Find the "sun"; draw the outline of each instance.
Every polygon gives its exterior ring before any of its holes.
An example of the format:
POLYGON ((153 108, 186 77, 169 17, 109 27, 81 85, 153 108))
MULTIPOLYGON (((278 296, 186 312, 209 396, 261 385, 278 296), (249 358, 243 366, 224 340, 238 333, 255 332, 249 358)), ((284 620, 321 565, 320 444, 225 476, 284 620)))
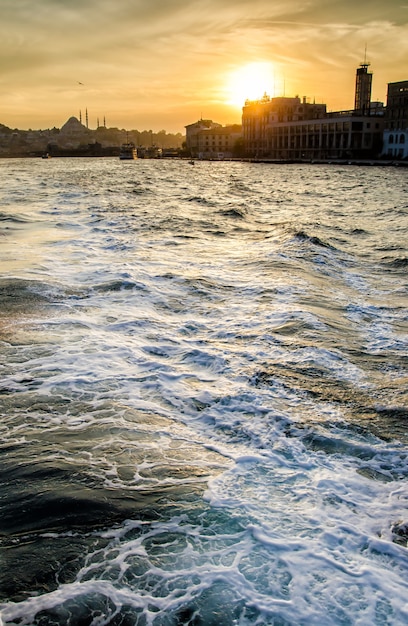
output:
POLYGON ((274 68, 272 63, 266 62, 255 62, 243 66, 230 74, 226 87, 228 104, 236 106, 243 106, 246 99, 254 100, 262 98, 263 94, 273 95, 274 89, 274 68))

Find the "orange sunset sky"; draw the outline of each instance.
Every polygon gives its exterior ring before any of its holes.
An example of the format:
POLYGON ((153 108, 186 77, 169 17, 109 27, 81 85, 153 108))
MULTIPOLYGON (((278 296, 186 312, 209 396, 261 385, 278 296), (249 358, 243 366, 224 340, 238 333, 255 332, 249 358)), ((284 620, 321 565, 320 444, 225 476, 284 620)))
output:
POLYGON ((355 70, 364 59, 365 47, 373 76, 373 100, 386 101, 387 82, 408 80, 408 0, 216 0, 0 0, 0 123, 19 129, 61 127, 69 117, 88 110, 91 129, 106 117, 106 125, 132 129, 174 132, 184 132, 184 126, 202 117, 222 123, 240 123, 244 98, 260 98, 266 91, 269 95, 304 96, 327 104, 329 111, 353 108, 355 70))

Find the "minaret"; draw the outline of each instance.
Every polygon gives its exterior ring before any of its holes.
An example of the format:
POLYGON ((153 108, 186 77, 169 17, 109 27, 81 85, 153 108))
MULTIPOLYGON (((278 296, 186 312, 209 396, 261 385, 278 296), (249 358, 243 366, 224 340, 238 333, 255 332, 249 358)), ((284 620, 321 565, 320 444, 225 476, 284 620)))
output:
POLYGON ((79 114, 79 120, 82 125, 82 112, 80 109, 79 114))
POLYGON ((86 128, 88 128, 88 111, 86 107, 86 128))
POLYGON ((364 61, 357 70, 356 75, 355 100, 354 110, 361 115, 369 115, 370 113, 371 94, 372 82, 372 73, 368 72, 369 63, 366 61, 366 52, 364 61))
POLYGON ((103 125, 106 129, 106 119, 104 115, 103 125))

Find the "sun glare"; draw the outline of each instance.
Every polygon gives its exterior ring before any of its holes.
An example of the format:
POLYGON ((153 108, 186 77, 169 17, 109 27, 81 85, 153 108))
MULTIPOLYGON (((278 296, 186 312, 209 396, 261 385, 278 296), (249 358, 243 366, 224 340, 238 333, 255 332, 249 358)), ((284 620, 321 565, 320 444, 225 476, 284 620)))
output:
POLYGON ((253 100, 262 98, 265 93, 273 97, 274 85, 274 77, 273 64, 266 62, 256 62, 244 66, 232 73, 227 84, 227 93, 228 103, 237 106, 243 106, 247 99, 253 100))

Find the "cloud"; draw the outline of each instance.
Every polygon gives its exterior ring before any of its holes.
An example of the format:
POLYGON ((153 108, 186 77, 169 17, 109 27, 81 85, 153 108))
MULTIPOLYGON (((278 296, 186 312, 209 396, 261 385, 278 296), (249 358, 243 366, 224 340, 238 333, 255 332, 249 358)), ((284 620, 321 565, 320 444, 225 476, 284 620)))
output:
POLYGON ((270 2, 270 0, 225 0, 221 2, 213 0, 157 0, 153 2, 144 0, 36 0, 35 4, 26 0, 2 0, 2 18, 0 26, 0 58, 8 61, 2 64, 2 71, 7 73, 48 66, 53 67, 89 61, 110 64, 121 61, 122 66, 132 68, 133 58, 137 62, 144 57, 153 63, 156 58, 172 59, 176 56, 213 53, 212 45, 215 39, 221 47, 231 46, 232 37, 236 36, 241 42, 247 37, 245 49, 251 49, 251 38, 255 32, 263 41, 268 36, 277 36, 283 31, 288 38, 288 47, 303 32, 310 36, 308 44, 312 47, 323 31, 320 25, 341 25, 351 31, 375 21, 384 21, 398 25, 403 22, 400 15, 407 13, 396 9, 398 3, 389 3, 385 6, 376 0, 370 2, 311 0, 307 2, 292 0, 270 2))
POLYGON ((89 107, 102 106, 117 111, 122 107, 125 115, 130 111, 173 111, 202 103, 210 107, 221 98, 227 74, 246 62, 267 60, 275 64, 277 76, 285 76, 288 94, 292 91, 317 94, 332 106, 347 107, 352 98, 355 66, 363 59, 365 44, 376 75, 385 87, 387 81, 405 79, 408 74, 408 16, 406 0, 384 3, 377 0, 304 0, 106 0, 1 0, 0 41, 0 84, 3 94, 0 104, 0 121, 12 111, 26 115, 38 107, 61 111, 78 108, 85 100, 89 107), (79 79, 85 86, 78 86, 79 79))

